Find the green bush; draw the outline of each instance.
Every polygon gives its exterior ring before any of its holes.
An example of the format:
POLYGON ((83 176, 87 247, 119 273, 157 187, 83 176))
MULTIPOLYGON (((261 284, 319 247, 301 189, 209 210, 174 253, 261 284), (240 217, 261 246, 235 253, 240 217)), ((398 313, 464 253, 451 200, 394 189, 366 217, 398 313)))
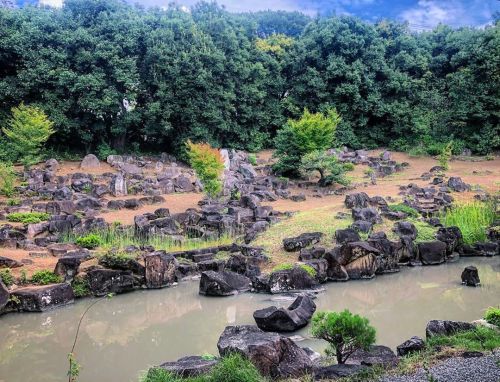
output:
POLYGON ((249 154, 248 155, 248 159, 249 163, 253 165, 254 166, 258 165, 257 164, 257 158, 255 154, 251 153, 249 154))
POLYGON ((71 284, 75 297, 84 297, 90 295, 90 288, 87 279, 80 277, 76 276, 73 280, 71 284))
POLYGON ((429 338, 426 342, 428 346, 433 347, 444 346, 471 351, 490 351, 500 347, 500 331, 482 326, 478 326, 472 330, 462 331, 458 332, 450 336, 436 336, 429 338))
POLYGON ((90 249, 94 249, 100 246, 102 243, 101 237, 97 234, 95 233, 91 233, 84 236, 78 237, 75 241, 76 244, 84 248, 90 249))
POLYGON ((486 310, 484 319, 489 323, 497 326, 500 327, 500 308, 490 307, 486 310))
POLYGON ((108 143, 102 143, 97 146, 97 157, 101 160, 106 160, 109 155, 115 155, 119 153, 114 149, 110 147, 108 143))
POLYGON ((6 137, 5 141, 9 148, 9 150, 15 157, 11 159, 15 161, 19 160, 24 166, 29 166, 35 164, 41 160, 41 148, 55 131, 52 128, 53 124, 48 118, 44 111, 37 107, 27 106, 22 103, 18 106, 11 109, 12 115, 6 127, 1 129, 6 137))
POLYGON ((19 212, 17 213, 11 213, 7 215, 7 220, 11 222, 19 222, 25 224, 30 224, 39 223, 39 222, 48 220, 50 217, 50 215, 46 213, 36 212, 19 212))
POLYGON ((400 204, 393 204, 388 206, 389 210, 393 212, 401 212, 405 213, 409 216, 412 217, 417 218, 419 215, 418 211, 411 207, 403 203, 398 203, 400 204))
POLYGON ((344 185, 348 185, 349 181, 345 176, 346 169, 344 164, 340 163, 334 155, 330 155, 325 151, 314 151, 304 155, 301 160, 300 168, 302 172, 309 174, 316 171, 320 174, 319 184, 324 186, 335 183, 344 185))
POLYGON ((494 204, 476 201, 454 205, 450 210, 448 210, 441 214, 441 222, 446 226, 456 226, 461 230, 465 244, 472 244, 478 242, 483 242, 487 240, 487 236, 486 229, 492 224, 495 219, 495 214, 496 208, 494 204))
POLYGON ((335 355, 338 363, 341 364, 345 363, 352 353, 359 349, 368 349, 371 345, 375 343, 376 335, 376 330, 369 324, 369 320, 358 315, 353 315, 348 309, 341 312, 316 312, 312 319, 312 327, 311 332, 313 336, 327 341, 330 344, 326 351, 330 355, 335 355))
POLYGON ((0 269, 0 278, 7 287, 11 286, 14 282, 14 278, 9 268, 5 268, 7 269, 0 269))
POLYGON ((50 284, 61 283, 63 280, 61 276, 55 274, 51 271, 47 270, 41 270, 34 273, 31 278, 31 282, 35 284, 42 285, 46 285, 50 284))
POLYGON ((320 113, 310 113, 306 108, 300 119, 296 120, 290 119, 284 127, 278 131, 275 141, 275 149, 274 156, 279 160, 273 167, 276 172, 280 174, 290 175, 299 176, 299 169, 303 156, 314 151, 322 152, 334 146, 336 129, 341 120, 340 116, 335 109, 329 109, 326 114, 320 113))
POLYGON ((4 162, 0 162, 0 194, 10 198, 10 197, 14 195, 15 188, 14 187, 16 175, 13 166, 4 162))
POLYGON ((449 143, 444 146, 439 154, 438 160, 441 167, 446 171, 450 168, 449 167, 448 163, 452 156, 453 144, 452 140, 449 143))
POLYGON ((189 141, 186 144, 187 148, 187 152, 189 159, 189 163, 196 173, 200 181, 203 185, 205 193, 210 197, 215 197, 220 194, 222 187, 222 183, 221 176, 224 169, 224 165, 222 157, 218 149, 212 148, 209 144, 201 143, 196 144, 189 141))

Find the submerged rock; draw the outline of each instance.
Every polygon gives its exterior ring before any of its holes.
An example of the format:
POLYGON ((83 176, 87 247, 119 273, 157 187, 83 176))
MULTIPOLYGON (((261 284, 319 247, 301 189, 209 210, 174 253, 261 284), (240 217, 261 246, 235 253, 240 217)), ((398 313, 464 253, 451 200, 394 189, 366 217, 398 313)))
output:
POLYGON ((229 296, 250 290, 251 280, 247 277, 234 272, 228 271, 217 272, 213 271, 205 271, 207 272, 202 272, 199 287, 199 293, 203 295, 212 296, 229 296))
POLYGON ((302 296, 298 296, 292 304, 287 308, 278 308, 273 306, 255 311, 253 315, 257 325, 261 329, 265 331, 288 332, 295 331, 307 325, 316 309, 316 305, 309 296, 304 295, 302 296))
POLYGON ((446 243, 439 241, 433 241, 431 242, 423 242, 417 244, 418 249, 419 257, 423 265, 435 265, 443 263, 446 261, 446 255, 447 247, 446 243))
POLYGON ((73 291, 70 285, 65 283, 57 284, 43 286, 33 286, 16 289, 12 294, 16 300, 14 308, 20 311, 31 312, 42 312, 51 309, 69 304, 74 302, 74 296, 73 291))
POLYGON ((242 325, 240 326, 228 326, 221 335, 217 345, 220 355, 224 356, 234 352, 240 353, 245 356, 255 365, 262 375, 274 378, 284 378, 299 377, 311 371, 312 367, 312 362, 307 353, 290 339, 273 332, 264 332, 255 326, 249 325, 242 325))

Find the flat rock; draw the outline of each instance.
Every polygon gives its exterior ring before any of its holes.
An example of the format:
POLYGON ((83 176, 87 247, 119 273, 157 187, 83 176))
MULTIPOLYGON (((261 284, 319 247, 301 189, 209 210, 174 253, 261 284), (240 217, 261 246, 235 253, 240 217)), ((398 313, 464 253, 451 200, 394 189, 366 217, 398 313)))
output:
POLYGON ((360 349, 355 351, 348 359, 346 362, 348 364, 355 364, 367 366, 374 366, 379 365, 385 367, 394 367, 399 363, 399 359, 396 355, 389 347, 380 345, 373 345, 367 350, 360 349))
POLYGON ((442 320, 432 320, 427 323, 426 329, 426 337, 429 338, 434 336, 445 335, 451 335, 457 332, 462 331, 471 330, 475 328, 475 325, 467 322, 454 321, 442 320))
POLYGON ((43 286, 33 286, 17 289, 12 292, 12 296, 15 296, 17 301, 14 307, 20 311, 31 312, 42 312, 51 309, 69 304, 74 302, 74 296, 73 291, 70 285, 65 283, 57 284, 43 286))
POLYGON ((181 358, 174 362, 165 362, 159 366, 177 376, 184 378, 192 377, 207 373, 218 363, 219 359, 206 359, 200 356, 187 356, 181 358))
POLYGON ((205 271, 207 272, 202 272, 199 287, 199 293, 208 296, 228 296, 233 295, 250 290, 251 280, 247 277, 234 272, 228 271, 217 272, 213 271, 205 271))

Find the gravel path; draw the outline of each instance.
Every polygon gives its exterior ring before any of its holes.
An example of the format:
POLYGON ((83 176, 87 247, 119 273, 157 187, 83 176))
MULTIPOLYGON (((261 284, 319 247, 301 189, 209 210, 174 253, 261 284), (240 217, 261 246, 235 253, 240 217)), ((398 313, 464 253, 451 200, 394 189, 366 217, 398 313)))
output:
MULTIPOLYGON (((440 382, 500 382, 500 352, 495 353, 497 354, 474 358, 451 358, 438 365, 429 368, 429 373, 433 376, 435 381, 440 382)), ((384 377, 378 382, 428 382, 431 380, 426 372, 421 368, 416 374, 403 376, 396 376, 384 377)))

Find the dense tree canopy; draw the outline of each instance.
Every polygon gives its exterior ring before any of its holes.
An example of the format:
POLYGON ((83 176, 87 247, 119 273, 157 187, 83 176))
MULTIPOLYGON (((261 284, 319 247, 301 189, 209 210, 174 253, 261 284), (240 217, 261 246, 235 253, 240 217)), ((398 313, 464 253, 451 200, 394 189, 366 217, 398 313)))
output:
POLYGON ((213 3, 200 3, 187 12, 174 5, 164 9, 145 9, 128 5, 118 0, 66 0, 63 9, 34 8, 0 9, 0 126, 4 126, 12 107, 23 103, 41 108, 54 123, 55 133, 49 142, 56 149, 70 148, 88 151, 108 146, 119 151, 132 149, 175 151, 182 150, 187 139, 223 146, 255 150, 270 145, 277 130, 290 118, 298 118, 306 107, 314 114, 335 107, 343 119, 336 130, 337 142, 355 148, 383 145, 401 148, 453 140, 457 148, 467 147, 481 154, 500 148, 499 114, 500 106, 500 24, 482 29, 438 27, 430 32, 414 34, 405 25, 386 21, 373 25, 351 17, 310 18, 297 12, 265 12, 232 14, 213 3))

